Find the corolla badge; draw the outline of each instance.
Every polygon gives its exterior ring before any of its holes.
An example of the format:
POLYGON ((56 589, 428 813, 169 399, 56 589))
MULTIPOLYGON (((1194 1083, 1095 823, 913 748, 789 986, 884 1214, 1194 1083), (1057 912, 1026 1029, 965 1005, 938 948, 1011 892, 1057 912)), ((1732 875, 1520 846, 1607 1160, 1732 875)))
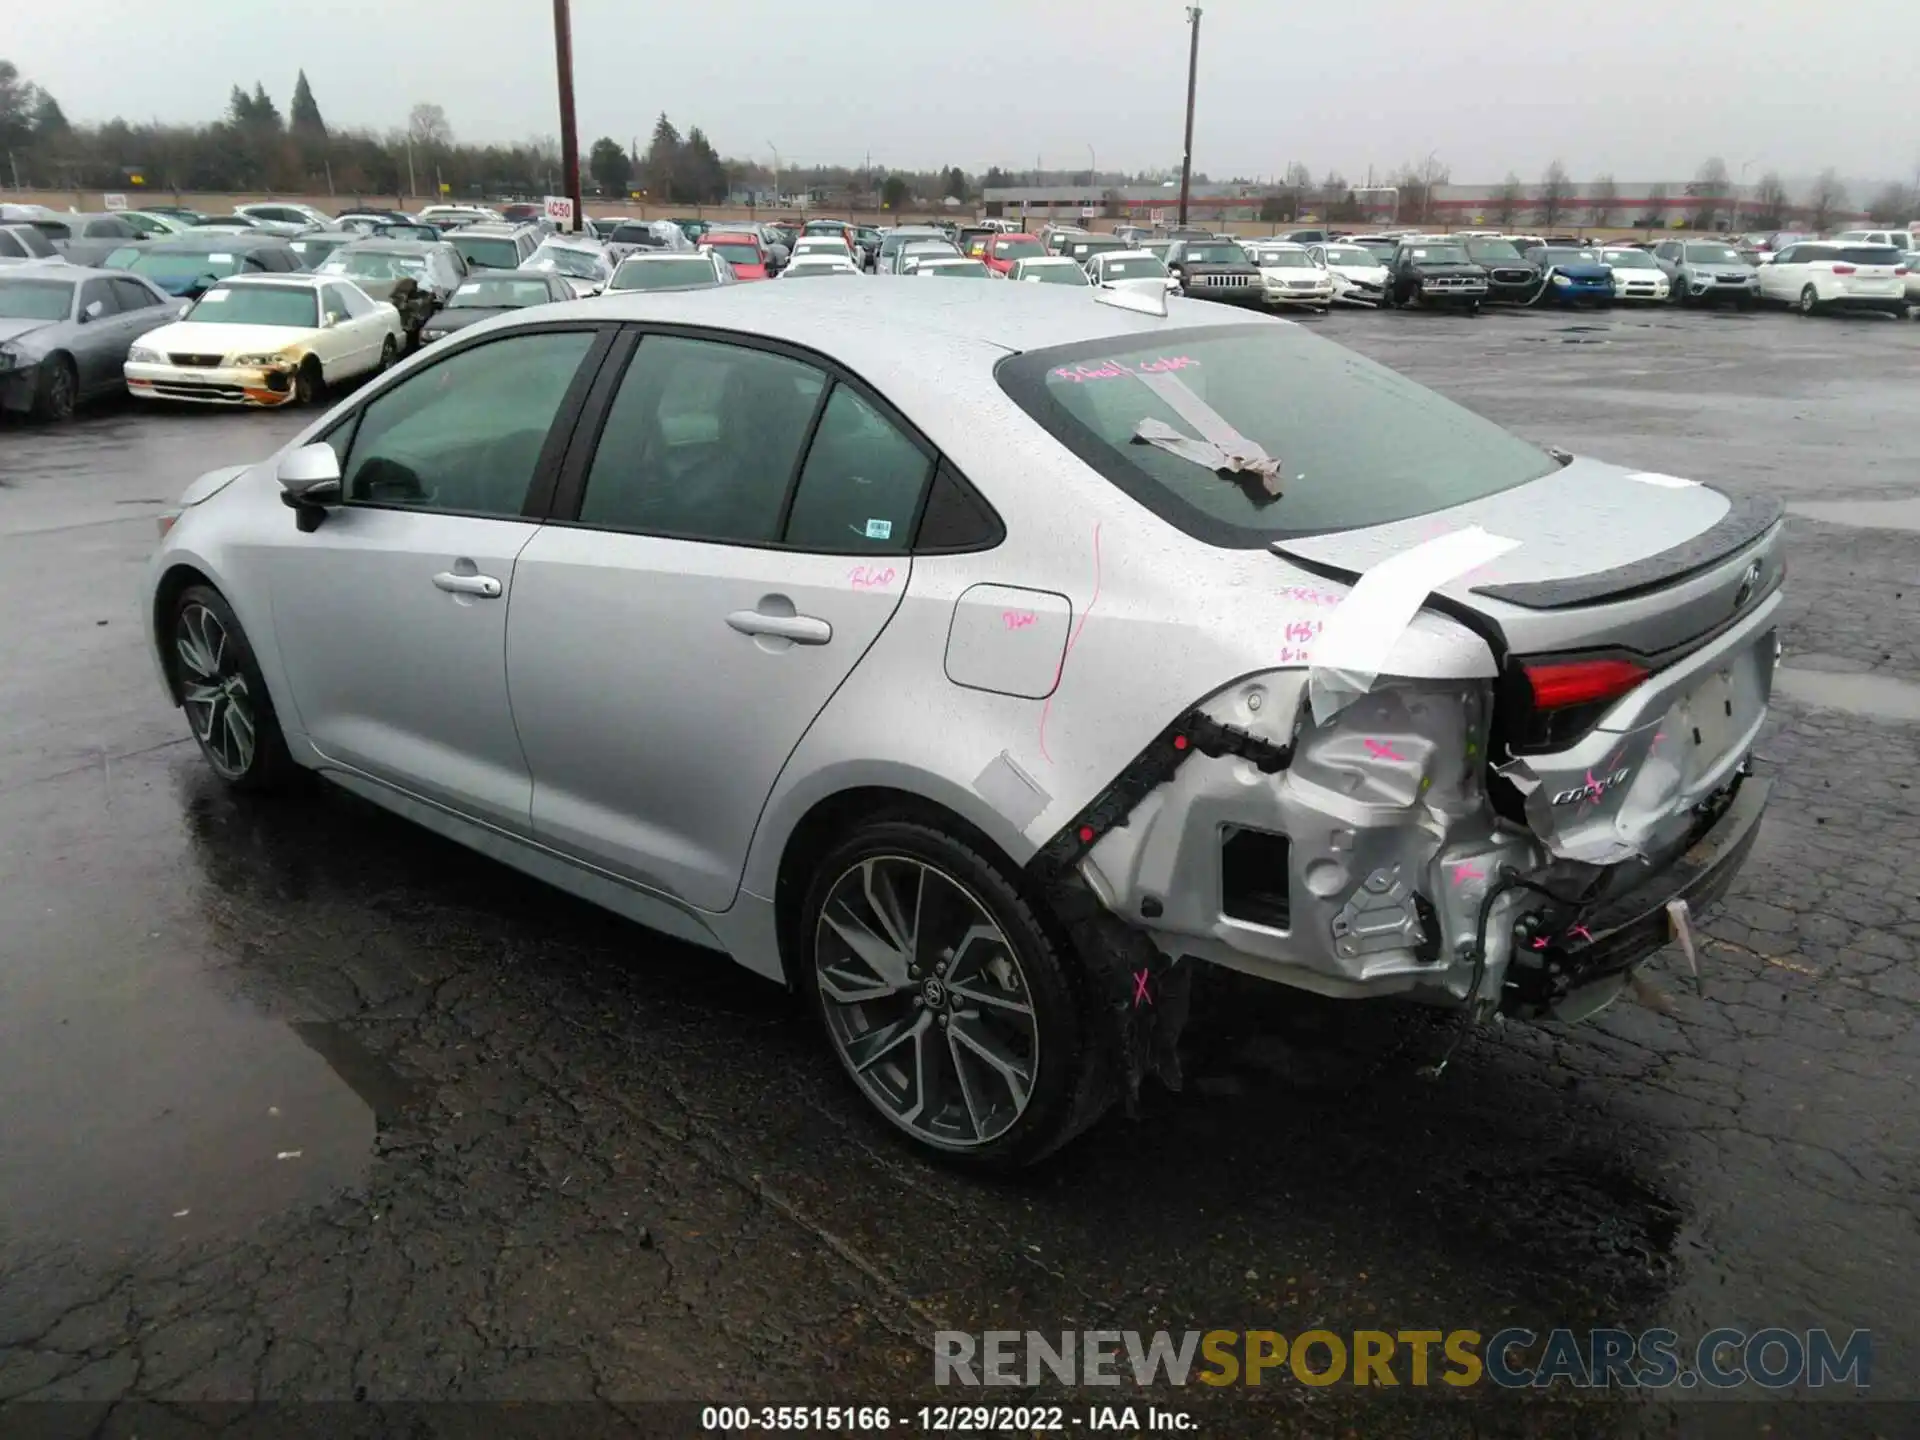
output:
POLYGON ((1596 803, 1608 793, 1623 784, 1629 776, 1631 767, 1626 767, 1597 778, 1589 771, 1581 784, 1554 794, 1551 798, 1551 805, 1558 806, 1580 803, 1596 803))
POLYGON ((1763 572, 1762 562, 1756 559, 1747 567, 1736 593, 1734 607, 1736 611, 1742 609, 1752 598, 1757 588, 1763 572))

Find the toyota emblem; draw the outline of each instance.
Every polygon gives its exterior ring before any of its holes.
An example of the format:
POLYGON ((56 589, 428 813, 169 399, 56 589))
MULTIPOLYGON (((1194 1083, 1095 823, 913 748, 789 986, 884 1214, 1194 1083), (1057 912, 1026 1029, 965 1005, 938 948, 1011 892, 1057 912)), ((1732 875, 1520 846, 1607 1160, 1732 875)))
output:
POLYGON ((1762 562, 1756 558, 1746 569, 1735 596, 1735 611, 1740 610, 1752 599, 1763 572, 1762 562))

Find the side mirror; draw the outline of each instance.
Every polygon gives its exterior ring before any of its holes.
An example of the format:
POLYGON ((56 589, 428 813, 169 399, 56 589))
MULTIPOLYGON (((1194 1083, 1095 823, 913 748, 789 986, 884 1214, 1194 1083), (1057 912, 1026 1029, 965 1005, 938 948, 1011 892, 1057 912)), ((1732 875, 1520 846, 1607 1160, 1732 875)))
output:
POLYGON ((275 476, 282 485, 282 502, 296 512, 297 527, 304 533, 311 533, 323 522, 328 506, 338 506, 343 500, 342 480, 338 459, 330 445, 316 442, 288 452, 279 463, 275 476))
POLYGON ((103 302, 97 300, 90 303, 82 310, 80 318, 83 323, 97 320, 105 314, 105 307, 103 302))
POLYGON ((327 311, 323 319, 323 328, 332 328, 340 324, 343 318, 339 312, 327 311))

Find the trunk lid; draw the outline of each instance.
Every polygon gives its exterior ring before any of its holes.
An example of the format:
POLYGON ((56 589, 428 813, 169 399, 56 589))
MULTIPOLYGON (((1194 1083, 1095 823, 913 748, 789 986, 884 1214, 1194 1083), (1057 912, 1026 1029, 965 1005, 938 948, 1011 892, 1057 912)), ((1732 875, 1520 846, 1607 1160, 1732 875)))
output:
POLYGON ((1729 497, 1714 489, 1674 477, 1578 458, 1549 476, 1443 512, 1381 526, 1275 543, 1276 553, 1332 578, 1353 581, 1388 557, 1470 524, 1520 543, 1474 571, 1438 586, 1427 603, 1480 632, 1500 662, 1491 760, 1509 789, 1496 789, 1496 803, 1535 832, 1558 857, 1597 864, 1661 856, 1681 845, 1693 826, 1693 810, 1733 779, 1764 719, 1776 650, 1773 627, 1784 570, 1781 505, 1769 499, 1729 497))

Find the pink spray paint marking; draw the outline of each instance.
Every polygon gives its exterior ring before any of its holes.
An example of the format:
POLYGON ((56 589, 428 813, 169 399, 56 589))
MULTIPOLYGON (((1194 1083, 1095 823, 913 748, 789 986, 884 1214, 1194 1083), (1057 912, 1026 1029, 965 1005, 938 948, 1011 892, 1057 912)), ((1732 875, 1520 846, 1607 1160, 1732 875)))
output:
POLYGON ((1371 738, 1365 738, 1364 743, 1369 753, 1373 758, 1406 763, 1406 757, 1399 754, 1392 744, 1371 738))
POLYGON ((1546 937, 1535 938, 1531 946, 1535 950, 1543 950, 1547 947, 1549 942, 1546 937))
POLYGON ((1052 761, 1046 743, 1046 729, 1053 697, 1057 691, 1067 662, 1099 598, 1101 586, 1100 524, 1096 521, 1093 528, 1093 549, 1094 579, 1091 597, 1067 641, 1057 668, 1053 687, 1044 703, 1039 723, 1038 744, 1042 755, 1051 765, 1052 761))
POLYGON ((1285 665, 1293 664, 1304 665, 1310 663, 1310 650, 1305 647, 1284 646, 1280 650, 1278 660, 1280 664, 1285 665))
POLYGON ((1304 586, 1284 586, 1276 592, 1281 598, 1309 605, 1330 606, 1339 604, 1345 597, 1340 594, 1316 589, 1304 586))
POLYGON ((1034 625, 1037 620, 1036 613, 1031 611, 1021 611, 1009 610, 1003 612, 1003 621, 1006 629, 1015 630, 1034 625))
POLYGON ((1285 638, 1288 642, 1303 644, 1315 638, 1323 628, 1322 621, 1295 620, 1289 622, 1285 628, 1285 638))
POLYGON ((1578 936, 1590 944, 1593 942, 1593 937, 1587 927, 1582 924, 1576 924, 1568 932, 1569 936, 1578 936))
POLYGON ((1073 383, 1128 377, 1137 374, 1169 373, 1199 366, 1201 362, 1197 358, 1189 356, 1170 356, 1140 362, 1136 369, 1129 369, 1112 360, 1106 360, 1097 365, 1080 364, 1052 369, 1051 378, 1073 383))
POLYGON ((1452 884, 1457 887, 1470 881, 1484 881, 1486 877, 1485 872, 1469 861, 1456 868, 1452 876, 1452 884))
POLYGON ((853 589, 866 589, 883 587, 891 584, 896 576, 896 572, 891 566, 884 569, 862 565, 854 568, 850 573, 849 580, 853 589))
POLYGON ((1143 970, 1134 974, 1134 1008, 1138 1008, 1143 1000, 1149 1005, 1154 1004, 1147 988, 1151 972, 1143 970))

